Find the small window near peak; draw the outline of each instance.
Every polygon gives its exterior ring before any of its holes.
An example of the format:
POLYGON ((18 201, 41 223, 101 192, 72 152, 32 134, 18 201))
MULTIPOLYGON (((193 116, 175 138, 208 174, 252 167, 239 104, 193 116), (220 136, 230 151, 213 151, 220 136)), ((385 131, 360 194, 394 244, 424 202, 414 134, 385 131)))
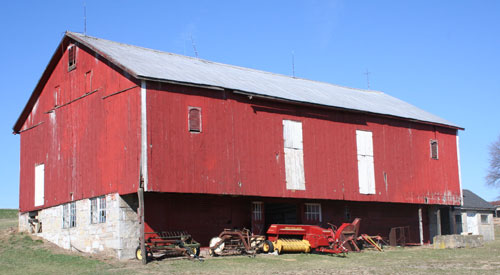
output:
POLYGON ((201 108, 195 107, 189 107, 188 112, 188 124, 189 132, 196 133, 200 133, 202 129, 201 112, 201 108))
POLYGON ((438 157, 438 141, 436 140, 432 140, 430 141, 431 151, 431 159, 436 159, 437 161, 438 157))
POLYGON ((70 71, 76 68, 76 47, 75 45, 71 45, 68 49, 68 71, 70 71))

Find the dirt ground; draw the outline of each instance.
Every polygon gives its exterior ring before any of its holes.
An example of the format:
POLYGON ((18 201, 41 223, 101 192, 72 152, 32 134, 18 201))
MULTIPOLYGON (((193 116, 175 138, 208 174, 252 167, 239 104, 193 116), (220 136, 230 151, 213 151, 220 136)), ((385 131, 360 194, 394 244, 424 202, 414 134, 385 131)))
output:
POLYGON ((149 262, 146 267, 136 260, 119 261, 110 256, 72 252, 58 247, 48 242, 35 237, 17 232, 15 218, 0 218, 0 274, 160 274, 169 273, 192 274, 354 274, 435 274, 500 274, 500 226, 496 226, 496 241, 488 242, 481 248, 444 249, 440 250, 434 249, 429 246, 405 248, 387 248, 382 252, 367 250, 360 253, 351 253, 344 257, 328 255, 304 254, 289 254, 279 255, 259 254, 255 258, 247 256, 207 257, 201 261, 182 258, 172 258, 149 262))

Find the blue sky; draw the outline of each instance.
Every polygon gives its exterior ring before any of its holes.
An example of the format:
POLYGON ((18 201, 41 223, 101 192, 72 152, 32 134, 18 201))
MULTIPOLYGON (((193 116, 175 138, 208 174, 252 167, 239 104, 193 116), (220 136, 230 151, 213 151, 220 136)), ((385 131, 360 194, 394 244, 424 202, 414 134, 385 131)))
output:
POLYGON ((0 45, 1 109, 0 141, 2 148, 1 165, 2 191, 0 195, 0 208, 18 208, 19 136, 11 134, 13 126, 66 30, 83 32, 83 3, 86 2, 88 35, 170 52, 194 56, 191 37, 194 41, 200 58, 288 75, 292 75, 292 51, 295 57, 295 75, 300 77, 358 88, 367 88, 366 69, 370 72, 370 88, 390 94, 466 128, 460 135, 462 178, 463 187, 471 190, 487 200, 497 199, 500 191, 486 186, 484 178, 488 167, 488 147, 500 134, 500 19, 500 1, 176 1, 88 1, 5 1, 0 11, 1 41, 0 45))

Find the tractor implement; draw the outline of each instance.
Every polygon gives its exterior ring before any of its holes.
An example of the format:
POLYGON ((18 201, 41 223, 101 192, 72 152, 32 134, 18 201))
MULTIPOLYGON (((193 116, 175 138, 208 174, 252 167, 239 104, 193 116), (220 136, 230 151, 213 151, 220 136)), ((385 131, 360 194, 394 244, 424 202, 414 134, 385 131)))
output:
POLYGON ((307 225, 272 224, 267 231, 268 238, 262 248, 263 252, 272 252, 277 251, 279 254, 289 252, 301 252, 305 253, 314 252, 320 253, 343 254, 347 253, 349 251, 344 246, 344 244, 340 237, 343 229, 348 227, 349 224, 344 224, 336 231, 334 226, 327 229, 317 226, 307 225))
MULTIPOLYGON (((190 234, 184 231, 180 231, 176 232, 146 232, 145 235, 146 256, 148 261, 152 258, 154 254, 162 254, 166 256, 176 256, 185 255, 190 257, 199 259, 200 249, 200 244, 193 239, 190 234)), ((136 258, 140 261, 144 257, 141 252, 140 245, 136 250, 136 258)))
POLYGON ((218 237, 215 237, 210 240, 209 249, 209 254, 212 256, 219 256, 237 254, 243 254, 243 253, 255 256, 256 252, 262 245, 265 239, 265 236, 252 236, 249 230, 247 229, 240 230, 236 229, 224 229, 219 235, 218 237))

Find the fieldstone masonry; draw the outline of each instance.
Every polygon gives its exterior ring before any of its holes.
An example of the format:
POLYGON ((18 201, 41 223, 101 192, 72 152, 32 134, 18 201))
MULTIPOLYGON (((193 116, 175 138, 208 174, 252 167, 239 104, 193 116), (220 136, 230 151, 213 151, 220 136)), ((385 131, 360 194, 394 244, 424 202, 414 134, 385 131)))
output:
POLYGON ((109 194, 105 196, 106 198, 106 221, 103 223, 92 224, 90 221, 90 199, 85 199, 76 201, 76 227, 70 228, 63 228, 63 205, 61 205, 39 210, 36 217, 41 224, 41 232, 34 232, 29 222, 29 213, 21 213, 19 216, 19 231, 30 232, 66 249, 90 253, 105 253, 116 257, 120 259, 127 259, 135 257, 135 250, 138 245, 139 233, 139 226, 137 214, 137 197, 132 195, 130 196, 121 196, 117 194, 109 194))

